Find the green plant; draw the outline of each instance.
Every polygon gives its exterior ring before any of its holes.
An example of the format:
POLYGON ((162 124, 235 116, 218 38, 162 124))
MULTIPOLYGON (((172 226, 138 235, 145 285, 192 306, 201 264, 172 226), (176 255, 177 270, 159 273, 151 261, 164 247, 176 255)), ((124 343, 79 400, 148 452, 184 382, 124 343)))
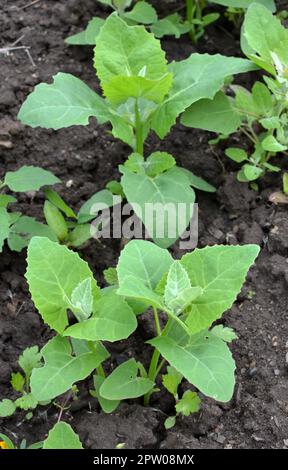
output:
POLYGON ((73 430, 71 426, 65 422, 59 421, 54 426, 49 432, 48 437, 44 440, 43 445, 43 449, 84 449, 77 434, 73 430))
POLYGON ((55 241, 56 239, 49 227, 35 220, 35 218, 24 215, 19 211, 11 212, 8 208, 9 204, 17 203, 16 197, 6 193, 6 188, 13 192, 23 192, 36 191, 45 186, 57 184, 61 181, 47 170, 32 166, 24 166, 16 171, 11 172, 7 172, 4 178, 0 183, 0 251, 2 251, 5 240, 7 240, 8 245, 11 250, 20 251, 27 246, 31 237, 35 235, 46 236, 55 241))
MULTIPOLYGON (((97 398, 104 412, 109 413, 115 410, 122 400, 144 396, 144 403, 148 405, 151 394, 157 391, 156 380, 166 362, 178 373, 177 382, 171 389, 164 378, 164 385, 176 397, 178 386, 183 377, 205 395, 224 402, 231 399, 235 382, 234 373, 235 365, 226 343, 235 337, 231 329, 220 326, 209 328, 233 303, 245 279, 247 271, 259 252, 257 245, 206 247, 185 255, 175 262, 168 251, 146 241, 138 240, 129 242, 122 252, 116 270, 111 268, 104 275, 111 285, 103 289, 99 288, 88 266, 77 254, 46 238, 34 237, 29 244, 26 276, 33 301, 42 318, 57 334, 40 350, 44 364, 32 371, 30 382, 32 394, 38 402, 51 400, 70 390, 73 385, 93 373, 94 389, 90 393, 97 398), (117 367, 107 377, 103 365, 110 355, 103 343, 109 348, 109 343, 128 338, 137 329, 137 317, 147 311, 154 315, 156 336, 147 342, 155 349, 147 369, 135 358, 131 358, 117 367), (165 324, 161 325, 158 312, 165 313, 165 324), (68 310, 74 314, 74 323, 68 320, 68 310)), ((176 412, 184 415, 193 410, 190 393, 176 400, 176 412)), ((172 369, 168 367, 167 371, 170 376, 172 369)))
MULTIPOLYGON (((180 202, 193 204, 195 195, 191 186, 207 191, 214 191, 215 188, 186 170, 176 166, 173 157, 163 152, 157 152, 144 159, 144 143, 151 129, 162 139, 176 122, 177 117, 188 107, 202 98, 212 98, 223 84, 226 77, 236 73, 245 72, 254 68, 248 60, 230 57, 193 54, 187 59, 167 65, 164 52, 158 40, 142 26, 129 26, 114 12, 105 22, 97 39, 94 62, 105 98, 100 97, 79 79, 69 74, 59 73, 55 76, 53 85, 39 84, 23 104, 19 113, 19 119, 24 123, 34 127, 38 126, 56 129, 77 125, 87 125, 90 116, 96 117, 99 123, 110 122, 112 126, 112 134, 129 145, 135 153, 119 168, 123 175, 121 181, 122 189, 118 182, 111 182, 109 187, 114 193, 116 185, 118 192, 123 192, 137 214, 136 203, 142 205, 148 202, 167 204, 180 202), (118 47, 119 43, 123 44, 122 49, 118 47)), ((174 237, 162 236, 162 246, 170 246, 181 233, 174 237)), ((149 235, 160 243, 153 228, 149 235)), ((145 223, 145 218, 140 213, 140 218, 145 223)))
POLYGON ((226 149, 226 155, 233 160, 243 164, 238 174, 238 180, 246 182, 255 180, 264 174, 266 170, 271 171, 280 171, 280 168, 270 163, 270 159, 278 153, 286 153, 288 149, 288 77, 287 70, 288 58, 287 54, 288 42, 288 30, 283 27, 279 19, 263 6, 259 4, 252 4, 248 9, 243 26, 242 37, 242 51, 253 61, 272 76, 263 75, 264 83, 257 81, 253 86, 251 92, 240 86, 233 85, 229 88, 234 92, 235 97, 226 96, 222 91, 216 94, 213 100, 204 100, 193 105, 182 115, 182 123, 190 127, 197 127, 227 135, 239 130, 248 138, 253 147, 252 153, 248 152, 241 148, 230 148, 226 149))
POLYGON ((245 12, 249 7, 253 3, 257 3, 263 5, 273 13, 276 11, 276 6, 274 0, 215 0, 213 2, 227 7, 225 14, 229 21, 231 21, 237 29, 240 29, 244 18, 245 12))
MULTIPOLYGON (((17 448, 11 439, 6 435, 2 433, 0 433, 0 449, 12 450, 17 449, 17 448)), ((24 439, 20 442, 19 449, 38 449, 42 448, 43 444, 43 442, 38 442, 27 446, 27 443, 25 439, 24 439)))

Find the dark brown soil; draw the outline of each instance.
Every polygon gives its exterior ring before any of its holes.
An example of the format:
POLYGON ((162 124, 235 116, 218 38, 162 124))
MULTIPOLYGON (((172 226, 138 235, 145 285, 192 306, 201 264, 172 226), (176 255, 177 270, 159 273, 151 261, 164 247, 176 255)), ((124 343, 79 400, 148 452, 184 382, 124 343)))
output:
MULTIPOLYGON (((164 143, 152 135, 146 146, 147 153, 156 149, 164 149, 172 153, 179 163, 217 186, 216 195, 197 193, 200 206, 199 246, 221 243, 259 243, 262 247, 262 252, 250 273, 237 302, 224 318, 224 323, 234 328, 239 338, 232 347, 237 366, 237 382, 234 397, 229 404, 220 404, 204 398, 201 411, 192 417, 179 419, 173 430, 165 431, 163 425, 165 418, 173 412, 173 402, 163 393, 154 396, 150 409, 142 407, 140 402, 125 403, 112 415, 103 415, 88 392, 89 382, 81 384, 79 398, 64 415, 64 419, 71 423, 87 448, 113 448, 120 442, 131 448, 288 448, 288 385, 287 376, 288 342, 288 237, 287 206, 279 207, 271 206, 268 201, 269 194, 281 187, 280 175, 269 175, 260 181, 259 192, 252 191, 245 185, 236 182, 235 175, 237 168, 225 159, 221 146, 212 150, 207 142, 212 135, 176 125, 164 143)), ((108 181, 118 177, 117 166, 126 158, 129 150, 123 143, 114 140, 105 129, 93 122, 87 127, 76 127, 56 132, 26 128, 17 123, 16 117, 21 103, 34 86, 41 81, 49 81, 59 70, 72 73, 85 81, 92 87, 97 87, 91 61, 92 49, 83 47, 68 47, 62 42, 66 36, 80 30, 93 15, 106 13, 94 0, 42 0, 27 8, 28 0, 2 0, 0 27, 0 47, 11 44, 22 36, 21 44, 28 46, 36 67, 32 66, 25 52, 19 51, 7 56, 0 54, 0 130, 6 129, 5 139, 10 141, 9 148, 0 147, 0 178, 5 171, 18 168, 24 164, 35 164, 53 171, 64 183, 57 189, 76 209, 108 181)), ((17 370, 17 358, 24 348, 36 344, 42 346, 50 335, 29 299, 27 286, 23 277, 25 270, 25 253, 13 254, 6 248, 0 258, 0 399, 13 396, 9 382, 11 372, 17 370)), ((0 430, 19 443, 24 437, 30 444, 44 438, 57 419, 58 411, 52 404, 48 409, 39 407, 30 421, 25 420, 25 413, 17 413, 10 419, 0 419, 0 430)), ((231 25, 223 23, 208 29, 198 48, 200 52, 240 55, 237 32, 231 31, 231 25)), ((101 283, 103 269, 116 263, 120 250, 120 241, 114 240, 102 244, 92 243, 80 253, 90 264, 101 283)), ((143 341, 153 334, 150 320, 146 315, 140 322, 139 329, 127 345, 120 343, 111 348, 113 361, 116 363, 132 355, 144 360, 148 350, 143 349, 143 341)), ((169 59, 183 59, 195 50, 187 38, 177 40, 163 40, 169 59)), ((33 200, 26 195, 19 197, 21 208, 28 214, 42 218, 43 195, 39 193, 33 200)), ((181 255, 176 245, 172 250, 176 257, 181 255)))

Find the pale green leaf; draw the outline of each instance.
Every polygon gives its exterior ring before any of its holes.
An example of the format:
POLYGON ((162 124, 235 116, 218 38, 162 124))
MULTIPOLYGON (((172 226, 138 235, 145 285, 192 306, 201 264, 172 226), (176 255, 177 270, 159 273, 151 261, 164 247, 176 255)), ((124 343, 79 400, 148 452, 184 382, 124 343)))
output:
POLYGON ((238 163, 240 163, 248 159, 248 155, 247 155, 246 151, 240 148, 232 147, 225 149, 225 155, 234 161, 238 163))
POLYGON ((251 4, 252 3, 258 3, 263 5, 267 8, 273 12, 277 9, 276 8, 274 0, 213 0, 213 4, 214 3, 222 5, 229 7, 243 9, 247 9, 251 4))
POLYGON ((219 401, 226 402, 231 399, 233 392, 235 380, 234 374, 235 368, 235 364, 230 351, 225 342, 206 331, 204 331, 191 337, 190 341, 186 346, 182 346, 170 338, 160 336, 148 342, 158 349, 162 356, 192 384, 198 388, 202 393, 219 401))
POLYGON ((15 402, 16 407, 22 409, 26 411, 29 410, 37 408, 38 402, 35 398, 30 392, 29 394, 25 394, 18 398, 15 402))
POLYGON ((95 45, 96 43, 96 39, 105 21, 101 18, 97 17, 93 17, 89 22, 85 30, 78 33, 70 36, 65 39, 65 43, 72 45, 95 45))
POLYGON ((224 341, 229 343, 238 338, 236 334, 233 329, 229 327, 225 327, 222 325, 217 325, 211 329, 211 333, 224 341))
POLYGON ((176 416, 173 416, 169 417, 165 420, 164 425, 164 426, 166 430, 170 429, 174 427, 176 423, 176 416))
POLYGON ((3 248, 4 242, 7 238, 9 234, 9 215, 5 207, 0 207, 0 252, 1 252, 3 248))
POLYGON ((88 319, 91 314, 93 309, 93 296, 92 292, 91 277, 83 280, 76 286, 72 292, 71 297, 71 302, 73 306, 73 310, 79 314, 82 320, 88 319))
POLYGON ((269 113, 270 113, 273 108, 273 103, 272 96, 268 88, 264 84, 260 82, 257 82, 253 85, 252 90, 252 96, 255 104, 258 110, 259 114, 265 115, 269 113))
POLYGON ((202 287, 192 287, 187 273, 179 261, 174 261, 169 270, 166 283, 164 294, 164 299, 166 304, 168 308, 174 311, 177 315, 185 309, 189 305, 199 296, 202 294, 202 287))
POLYGON ((134 6, 131 11, 123 14, 122 17, 130 21, 133 21, 137 23, 146 24, 152 24, 156 22, 157 20, 157 14, 155 8, 147 2, 145 1, 138 1, 134 6))
POLYGON ((16 404, 15 406, 14 402, 9 399, 4 399, 0 401, 0 418, 3 418, 7 417, 12 416, 16 409, 16 404))
POLYGON ((105 380, 105 378, 99 375, 94 375, 93 378, 94 386, 95 390, 89 392, 94 396, 94 397, 98 399, 100 405, 102 410, 106 413, 111 413, 116 410, 121 401, 117 400, 108 400, 102 397, 99 392, 100 388, 105 380))
POLYGON ((88 125, 90 116, 96 117, 99 123, 105 123, 109 118, 109 113, 106 102, 87 86, 84 82, 70 74, 59 72, 54 78, 53 84, 38 84, 23 104, 18 115, 18 119, 24 124, 34 127, 39 126, 45 128, 59 129, 75 125, 88 125))
POLYGON ((25 379, 21 373, 19 372, 15 373, 12 373, 11 375, 11 379, 10 383, 11 383, 13 389, 17 392, 22 392, 23 388, 25 384, 25 379))
POLYGON ((182 19, 178 13, 173 14, 169 15, 164 18, 159 20, 151 26, 151 30, 157 38, 161 38, 164 36, 169 35, 174 36, 178 39, 181 35, 190 31, 191 25, 187 22, 183 23, 182 19))
POLYGON ((175 166, 176 162, 173 156, 170 154, 166 152, 162 152, 158 151, 151 154, 147 159, 144 164, 146 174, 151 177, 155 177, 168 170, 175 166))
POLYGON ((19 358, 19 364, 22 369, 27 377, 30 377, 31 374, 33 369, 36 368, 40 367, 41 363, 41 354, 39 350, 38 346, 34 346, 25 349, 19 358))
POLYGON ((60 182, 60 180, 49 171, 43 169, 38 167, 30 166, 22 166, 20 169, 12 172, 7 172, 5 176, 4 183, 6 185, 13 191, 18 192, 23 192, 35 190, 39 190, 43 186, 48 185, 52 185, 60 182))
POLYGON ((10 195, 5 194, 1 194, 0 197, 0 208, 2 207, 6 208, 10 203, 13 203, 17 202, 17 199, 10 195))
POLYGON ((192 54, 189 58, 179 62, 173 62, 168 66, 169 70, 174 76, 172 88, 162 104, 160 104, 153 116, 151 126, 154 131, 162 138, 168 133, 172 125, 175 124, 177 116, 194 103, 201 99, 207 98, 212 99, 217 92, 224 84, 225 78, 231 75, 246 72, 255 69, 255 65, 244 59, 223 56, 219 54, 216 55, 202 54, 192 54))
POLYGON ((102 355, 92 351, 75 356, 72 355, 72 349, 69 340, 60 336, 56 336, 49 341, 44 347, 41 352, 43 356, 45 363, 43 367, 34 369, 32 373, 30 382, 32 394, 39 401, 43 401, 50 400, 62 394, 71 388, 75 382, 85 379, 95 368, 99 366, 102 361, 102 355))
POLYGON ((260 249, 257 245, 229 246, 208 246, 202 249, 196 249, 191 253, 184 255, 181 260, 181 263, 187 271, 192 286, 201 286, 204 292, 192 303, 190 313, 186 321, 192 333, 206 329, 228 309, 232 306, 244 282, 248 270, 255 260, 258 254, 260 249))
POLYGON ((193 104, 185 111, 181 117, 181 123, 188 127, 198 128, 214 132, 226 134, 231 134, 237 130, 241 123, 240 115, 235 111, 228 97, 221 91, 215 95, 213 99, 206 99, 200 100, 193 104))
POLYGON ((177 403, 175 407, 177 413, 181 413, 183 415, 187 417, 188 416, 192 413, 198 412, 200 408, 201 401, 199 397, 196 392, 192 392, 191 390, 186 390, 188 391, 185 391, 182 397, 177 403))
POLYGON ((182 381, 183 377, 176 369, 170 366, 167 366, 167 372, 166 374, 162 376, 162 382, 164 386, 173 396, 177 396, 178 388, 179 386, 182 381))
POLYGON ((83 204, 78 213, 78 222, 81 224, 89 221, 96 218, 98 213, 102 210, 112 207, 114 202, 113 195, 109 190, 105 189, 96 193, 83 204))
POLYGON ((111 400, 121 400, 139 397, 149 392, 153 388, 154 384, 151 380, 142 377, 138 377, 138 373, 139 367, 135 359, 130 359, 119 366, 107 377, 100 388, 99 392, 102 397, 111 400))
POLYGON ((287 150, 287 146, 283 145, 279 142, 277 140, 274 136, 270 135, 269 135, 262 140, 262 146, 264 150, 271 152, 279 152, 287 150))
POLYGON ((48 225, 41 223, 37 221, 32 217, 26 216, 22 216, 16 220, 16 221, 10 228, 9 236, 8 241, 9 248, 16 251, 20 251, 29 244, 30 239, 35 236, 40 237, 46 237, 53 241, 58 241, 56 234, 54 233, 48 225))
POLYGON ((44 191, 46 199, 47 199, 69 218, 77 219, 77 217, 74 212, 61 197, 57 192, 47 187, 44 191))
POLYGON ((111 268, 106 269, 103 273, 105 280, 110 286, 118 285, 118 280, 117 269, 115 268, 109 267, 111 268))
POLYGON ((63 333, 64 329, 68 324, 67 309, 72 307, 70 301, 73 290, 85 279, 90 278, 91 282, 94 304, 100 296, 100 290, 87 263, 80 258, 78 254, 71 251, 66 247, 53 242, 46 238, 34 237, 29 244, 28 250, 26 278, 28 282, 33 302, 44 320, 48 325, 59 333, 63 333))
POLYGON ((179 175, 180 173, 186 177, 189 183, 192 187, 202 191, 209 192, 215 192, 216 190, 217 189, 202 178, 197 176, 192 172, 189 170, 185 168, 180 167, 176 167, 174 170, 175 176, 176 178, 176 171, 179 175))
POLYGON ((74 338, 83 339, 89 341, 104 340, 112 342, 127 338, 137 327, 137 323, 135 315, 133 311, 123 299, 112 291, 112 292, 102 297, 95 303, 93 316, 89 319, 68 327, 64 332, 64 336, 70 336, 74 338))
POLYGON ((83 449, 81 442, 77 434, 73 430, 70 425, 64 422, 57 422, 54 426, 49 432, 48 436, 45 440, 43 444, 43 449, 83 449))

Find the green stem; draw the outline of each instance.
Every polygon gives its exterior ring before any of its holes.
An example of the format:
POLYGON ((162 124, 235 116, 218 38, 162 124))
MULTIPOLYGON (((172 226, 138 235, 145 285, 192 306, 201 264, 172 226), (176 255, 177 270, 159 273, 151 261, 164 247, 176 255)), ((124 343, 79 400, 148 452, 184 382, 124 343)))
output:
POLYGON ((102 365, 101 363, 96 369, 98 375, 99 375, 104 378, 106 378, 106 375, 102 365))
POLYGON ((138 154, 143 155, 144 147, 143 131, 143 127, 142 125, 139 110, 138 101, 136 98, 135 103, 135 123, 136 143, 136 147, 135 149, 138 154))
POLYGON ((157 311, 157 307, 156 309, 153 305, 153 309, 155 324, 158 337, 159 335, 160 337, 162 330, 161 332, 161 328, 159 320, 158 312, 157 311))

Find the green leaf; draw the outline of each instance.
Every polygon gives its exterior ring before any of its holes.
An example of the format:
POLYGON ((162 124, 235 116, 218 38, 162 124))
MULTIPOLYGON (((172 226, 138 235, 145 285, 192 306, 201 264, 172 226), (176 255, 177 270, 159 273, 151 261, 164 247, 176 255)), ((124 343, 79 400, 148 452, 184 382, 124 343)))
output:
POLYGON ((12 386, 13 389, 17 392, 22 392, 25 383, 25 379, 20 372, 16 372, 18 373, 12 373, 10 382, 12 386))
POLYGON ((37 408, 38 402, 35 398, 30 392, 29 394, 25 394, 16 400, 15 403, 16 407, 26 411, 29 410, 37 408))
POLYGON ((52 185, 60 182, 60 180, 49 171, 43 169, 38 167, 30 166, 22 166, 19 170, 12 172, 7 172, 5 176, 4 184, 8 186, 12 191, 19 192, 23 192, 35 190, 39 190, 43 186, 48 185, 52 185))
POLYGON ((249 268, 253 263, 258 254, 260 249, 257 245, 231 246, 220 246, 209 246, 202 249, 195 249, 192 253, 182 256, 181 263, 188 273, 190 281, 192 286, 198 286, 202 287, 203 291, 202 295, 195 299, 191 307, 190 313, 186 322, 192 334, 207 328, 227 310, 231 307, 237 296, 242 286, 249 268))
POLYGON ((92 312, 93 308, 93 296, 92 292, 91 277, 85 279, 78 284, 74 289, 71 295, 71 302, 74 308, 74 311, 77 311, 78 315, 80 314, 82 320, 88 319, 92 312))
POLYGON ((34 236, 46 237, 53 241, 58 241, 57 237, 50 227, 37 221, 32 217, 26 216, 22 216, 16 220, 16 221, 10 228, 8 240, 8 245, 11 250, 20 251, 29 244, 30 239, 34 236))
POLYGON ((278 142, 276 138, 274 136, 270 135, 269 135, 262 140, 262 146, 264 150, 271 152, 279 152, 287 150, 287 146, 285 146, 278 142))
MULTIPOLYGON (((246 9, 251 5, 252 1, 250 0, 213 0, 213 4, 214 3, 230 7, 242 9, 246 9)), ((276 8, 274 0, 253 0, 253 3, 258 3, 263 5, 267 8, 273 12, 277 9, 276 8)))
POLYGON ((149 379, 137 376, 139 368, 138 364, 134 359, 130 359, 119 366, 107 377, 100 388, 100 396, 109 400, 121 400, 139 397, 149 392, 155 384, 149 379))
MULTIPOLYGON (((287 62, 288 32, 282 25, 280 20, 262 5, 254 3, 248 8, 243 25, 243 35, 252 53, 248 55, 249 57, 263 68, 270 73, 275 74, 275 70, 272 57, 270 52, 276 52, 279 58, 287 62)), ((243 53, 247 53, 245 49, 243 53)))
POLYGON ((112 342, 127 338, 137 327, 137 323, 135 315, 133 311, 123 299, 113 292, 112 292, 98 299, 94 307, 94 315, 89 319, 68 327, 64 332, 64 336, 71 336, 75 338, 82 339, 89 341, 104 340, 112 342))
POLYGON ((1 207, 6 208, 10 203, 14 203, 17 202, 17 199, 10 195, 2 194, 0 196, 0 209, 1 207))
POLYGON ((162 152, 158 151, 151 154, 147 159, 144 164, 145 170, 147 175, 151 177, 156 177, 156 176, 161 174, 175 166, 176 162, 173 156, 170 154, 166 152, 162 152))
POLYGON ((38 346, 34 346, 25 349, 19 358, 19 364, 22 369, 27 377, 30 377, 31 374, 33 369, 41 366, 41 357, 42 357, 40 352, 38 346))
POLYGON ((181 413, 183 415, 187 417, 188 416, 192 413, 198 412, 200 408, 201 401, 196 392, 192 392, 191 390, 186 390, 188 391, 185 391, 182 397, 177 403, 175 407, 177 413, 181 413))
POLYGON ((166 284, 165 288, 164 297, 165 302, 169 309, 173 310, 177 315, 185 309, 197 297, 203 293, 201 287, 192 287, 187 273, 179 261, 174 261, 169 270, 166 284))
POLYGON ((128 76, 120 75, 111 78, 109 82, 103 84, 103 92, 106 98, 114 105, 118 105, 127 101, 131 97, 137 99, 143 99, 152 101, 156 103, 161 103, 171 87, 172 83, 172 74, 167 73, 157 80, 153 80, 140 76, 128 76))
POLYGON ((225 149, 225 155, 234 161, 238 163, 240 163, 248 159, 248 156, 246 151, 240 148, 232 147, 225 149))
POLYGON ((214 99, 206 99, 200 100, 193 104, 185 111, 181 117, 181 123, 188 127, 198 128, 218 133, 231 134, 237 130, 241 123, 240 115, 235 111, 228 97, 221 91, 215 94, 214 99))
POLYGON ((160 138, 164 138, 169 131, 172 125, 175 124, 177 116, 198 100, 206 98, 212 99, 217 92, 224 84, 226 77, 234 74, 247 72, 256 68, 251 62, 244 59, 223 56, 219 54, 215 55, 203 54, 197 54, 197 53, 182 61, 169 64, 169 70, 173 75, 173 85, 168 95, 153 115, 151 126, 160 138))
POLYGON ((0 207, 0 252, 1 252, 3 248, 4 242, 7 238, 9 234, 9 215, 5 207, 0 207))
POLYGON ((91 238, 91 225, 89 224, 79 224, 70 232, 68 238, 67 242, 67 246, 76 248, 81 247, 91 238))
POLYGON ((269 90, 264 84, 260 82, 256 82, 253 86, 252 89, 252 96, 259 113, 260 114, 264 115, 270 113, 273 108, 273 101, 272 96, 269 90))
POLYGON ((117 269, 115 268, 110 267, 103 272, 104 278, 107 283, 112 286, 117 285, 118 285, 118 280, 117 269))
POLYGON ((12 416, 16 409, 16 404, 15 406, 14 402, 8 399, 4 399, 0 401, 0 418, 4 418, 7 417, 12 416))
POLYGON ((53 204, 46 200, 44 204, 44 208, 43 210, 45 218, 47 224, 56 236, 59 241, 63 242, 67 238, 68 234, 68 226, 62 214, 58 208, 53 204))
MULTIPOLYGON (((259 178, 263 173, 263 169, 251 164, 246 164, 242 166, 242 171, 244 175, 244 181, 253 181, 259 178)), ((241 181, 242 180, 238 178, 238 180, 239 180, 241 181)))
POLYGON ((119 260, 117 267, 117 271, 120 289, 118 291, 122 296, 121 291, 125 291, 128 284, 131 284, 131 294, 133 291, 133 279, 145 287, 153 291, 164 274, 169 270, 170 266, 173 262, 173 259, 167 250, 162 249, 150 242, 143 240, 133 240, 128 243, 122 251, 119 260))
POLYGON ((167 372, 166 374, 162 376, 162 382, 164 386, 173 396, 177 396, 178 388, 179 386, 182 381, 183 377, 176 369, 170 366, 167 366, 167 372))
POLYGON ((71 388, 75 382, 85 379, 95 368, 99 366, 102 361, 102 355, 92 351, 75 356, 72 355, 72 349, 69 340, 60 336, 56 336, 49 341, 41 351, 45 363, 43 367, 34 369, 32 373, 30 382, 32 394, 39 401, 43 401, 50 400, 62 394, 71 388))
POLYGON ((62 212, 69 218, 77 219, 77 217, 74 212, 66 203, 57 192, 47 187, 44 191, 46 199, 48 199, 49 202, 53 204, 62 212))
POLYGON ((181 167, 176 167, 177 173, 185 175, 189 182, 190 186, 191 186, 202 191, 209 192, 215 192, 216 188, 210 184, 200 177, 197 176, 192 172, 191 171, 181 167))
POLYGON ((119 195, 123 198, 125 197, 122 186, 120 182, 115 180, 112 180, 106 184, 106 188, 110 191, 115 195, 119 195))
POLYGON ((170 429, 174 427, 176 423, 176 416, 173 416, 169 417, 165 420, 164 425, 164 426, 166 430, 170 429))
POLYGON ((277 129, 281 127, 281 123, 279 118, 276 116, 271 116, 273 117, 264 118, 259 120, 260 124, 266 129, 268 130, 277 129))
POLYGON ((95 45, 96 43, 96 39, 105 21, 101 18, 97 17, 94 17, 89 21, 87 26, 85 30, 78 33, 70 36, 65 39, 65 43, 72 45, 95 45))
POLYGON ((106 413, 111 413, 116 410, 121 401, 117 400, 108 400, 104 398, 100 395, 100 388, 105 380, 105 378, 99 375, 94 375, 93 378, 94 386, 95 390, 91 392, 90 390, 90 392, 94 397, 98 399, 100 405, 102 410, 106 413))
POLYGON ((202 393, 219 401, 226 402, 231 399, 233 392, 235 380, 234 374, 235 368, 235 364, 230 351, 225 342, 206 331, 204 331, 190 337, 190 341, 186 346, 182 346, 170 338, 160 336, 148 342, 156 347, 163 357, 191 383, 199 389, 202 393))
POLYGON ((95 116, 100 124, 108 121, 109 112, 105 101, 87 86, 84 82, 70 74, 64 73, 58 73, 54 78, 54 83, 49 85, 43 83, 36 86, 34 91, 28 97, 22 106, 18 115, 18 119, 23 123, 35 127, 39 126, 45 128, 59 129, 75 125, 88 125, 90 116, 95 116))
POLYGON ((142 221, 151 238, 161 247, 166 248, 173 244, 181 235, 188 225, 193 213, 193 207, 195 199, 195 194, 186 175, 178 171, 177 167, 172 168, 164 173, 152 178, 144 174, 134 174, 122 166, 120 169, 123 174, 121 182, 128 201, 133 208, 136 214, 142 221))
POLYGON ((45 440, 43 444, 43 449, 83 449, 81 442, 77 434, 73 430, 70 425, 64 422, 57 422, 54 426, 49 432, 48 436, 45 440))
POLYGON ((288 196, 288 173, 283 173, 283 190, 284 194, 287 194, 288 196))
POLYGON ((113 206, 114 202, 113 195, 109 190, 105 189, 96 193, 83 204, 78 213, 78 223, 82 224, 96 218, 100 211, 113 206))
POLYGON ((175 38, 179 38, 183 34, 189 32, 192 26, 188 22, 184 23, 178 13, 174 13, 165 17, 165 18, 161 19, 152 25, 151 30, 156 37, 161 38, 164 36, 169 35, 175 36, 175 38))
POLYGON ((229 343, 238 338, 233 329, 228 327, 224 327, 223 325, 217 325, 211 329, 211 333, 224 341, 229 343))
POLYGON ((156 22, 157 20, 157 14, 155 8, 147 2, 145 1, 138 1, 134 6, 131 11, 123 14, 122 17, 130 21, 133 21, 137 23, 146 24, 152 24, 156 22))
MULTIPOLYGON (((7 447, 4 447, 4 449, 6 448, 11 449, 15 449, 15 447, 12 441, 4 434, 0 433, 0 439, 5 443, 7 447)), ((3 446, 0 445, 0 449, 3 449, 3 446)))
POLYGON ((153 35, 147 32, 145 28, 141 26, 128 26, 115 12, 107 18, 98 37, 95 52, 94 64, 102 87, 110 81, 114 77, 126 75, 128 77, 136 77, 142 75, 145 69, 145 78, 152 80, 160 80, 167 72, 167 62, 159 41, 155 39, 153 35))
POLYGON ((26 275, 32 299, 36 307, 39 311, 44 321, 52 328, 61 334, 68 324, 67 309, 71 307, 71 296, 74 289, 83 281, 89 277, 91 280, 93 298, 94 304, 100 296, 100 290, 87 263, 80 258, 78 254, 71 251, 66 247, 53 242, 46 238, 34 237, 29 244, 27 261, 28 265, 26 275))

